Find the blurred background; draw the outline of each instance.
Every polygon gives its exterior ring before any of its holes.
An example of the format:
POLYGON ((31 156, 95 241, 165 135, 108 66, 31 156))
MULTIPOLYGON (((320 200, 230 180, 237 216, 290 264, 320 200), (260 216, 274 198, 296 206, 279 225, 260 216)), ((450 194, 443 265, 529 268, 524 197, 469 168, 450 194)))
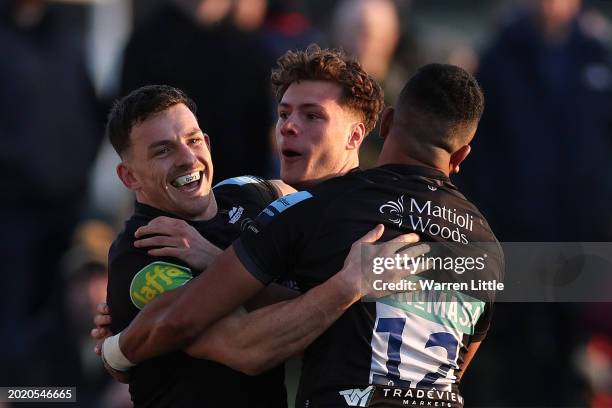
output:
MULTIPOLYGON (((180 0, 0 0, 0 175, 7 197, 0 201, 3 219, 0 250, 5 267, 0 308, 0 386, 78 386, 79 407, 130 407, 125 387, 109 380, 94 353, 89 334, 94 306, 106 297, 107 248, 131 209, 133 197, 119 184, 114 168, 119 160, 102 134, 109 103, 135 88, 150 83, 170 84, 184 89, 197 102, 199 123, 212 139, 216 180, 245 173, 278 177, 272 134, 275 108, 269 85, 269 73, 277 57, 289 49, 302 48, 311 43, 344 47, 384 86, 387 103, 393 104, 403 85, 419 65, 432 62, 455 63, 476 74, 485 91, 486 108, 471 155, 455 181, 488 218, 501 241, 612 241, 612 67, 610 58, 612 2, 600 0, 180 0)), ((468 407, 612 407, 612 304, 498 303, 492 328, 461 385, 468 407)), ((374 131, 362 151, 363 167, 372 166, 382 142, 374 131)), ((291 391, 295 388, 297 365, 293 361, 288 380, 291 391)))

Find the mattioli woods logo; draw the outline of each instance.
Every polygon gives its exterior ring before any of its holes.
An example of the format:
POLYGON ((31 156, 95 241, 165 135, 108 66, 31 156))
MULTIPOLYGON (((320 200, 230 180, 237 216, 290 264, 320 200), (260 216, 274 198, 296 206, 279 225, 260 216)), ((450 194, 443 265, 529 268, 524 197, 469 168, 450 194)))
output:
POLYGON ((467 244, 468 240, 466 234, 473 231, 474 220, 474 216, 468 213, 458 213, 456 209, 437 205, 430 201, 420 202, 413 198, 405 199, 404 194, 396 200, 388 202, 380 206, 379 212, 387 216, 389 221, 401 227, 411 229, 417 232, 425 233, 455 242, 467 244))

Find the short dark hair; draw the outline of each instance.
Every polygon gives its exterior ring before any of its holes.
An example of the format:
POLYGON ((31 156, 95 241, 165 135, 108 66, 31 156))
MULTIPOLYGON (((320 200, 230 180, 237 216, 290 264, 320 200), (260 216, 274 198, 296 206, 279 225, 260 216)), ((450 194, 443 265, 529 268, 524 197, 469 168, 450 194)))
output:
POLYGON ((106 134, 116 152, 121 156, 130 145, 130 134, 133 127, 138 124, 141 123, 151 116, 161 112, 177 104, 181 103, 187 106, 195 115, 197 108, 195 102, 191 99, 180 89, 165 85, 147 85, 133 91, 119 100, 115 101, 110 111, 106 127, 106 134))
POLYGON ((356 60, 348 57, 342 50, 332 49, 321 49, 317 44, 312 44, 306 50, 292 51, 287 52, 277 60, 277 68, 273 69, 271 79, 277 101, 280 102, 286 90, 292 83, 304 80, 317 80, 333 82, 341 87, 342 93, 340 104, 354 110, 361 115, 368 133, 373 129, 384 106, 383 92, 379 84, 371 76, 367 74, 356 60))
POLYGON ((452 65, 435 63, 422 66, 407 83, 401 92, 396 107, 399 122, 405 119, 408 123, 413 134, 423 142, 429 142, 452 153, 461 143, 465 144, 465 132, 461 131, 478 123, 484 108, 484 96, 481 88, 475 78, 462 68, 452 65))

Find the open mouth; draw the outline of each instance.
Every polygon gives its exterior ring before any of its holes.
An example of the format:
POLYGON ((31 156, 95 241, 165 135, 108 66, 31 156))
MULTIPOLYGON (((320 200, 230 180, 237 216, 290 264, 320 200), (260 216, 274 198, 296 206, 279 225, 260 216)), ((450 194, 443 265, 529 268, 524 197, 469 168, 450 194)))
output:
POLYGON ((190 173, 179 176, 172 180, 170 184, 174 187, 180 190, 186 191, 190 191, 195 190, 199 187, 204 176, 204 171, 196 171, 191 173, 190 173))
POLYGON ((296 151, 289 149, 283 149, 282 151, 282 155, 287 158, 296 158, 302 156, 302 154, 296 151))

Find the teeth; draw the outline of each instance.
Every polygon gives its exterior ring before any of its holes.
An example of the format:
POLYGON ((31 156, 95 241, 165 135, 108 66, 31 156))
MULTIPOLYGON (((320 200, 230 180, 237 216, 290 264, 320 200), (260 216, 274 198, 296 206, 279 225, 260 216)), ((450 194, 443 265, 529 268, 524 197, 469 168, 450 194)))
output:
POLYGON ((192 182, 197 181, 200 179, 200 172, 195 172, 193 173, 181 176, 172 181, 172 185, 176 187, 181 187, 187 184, 192 182))

